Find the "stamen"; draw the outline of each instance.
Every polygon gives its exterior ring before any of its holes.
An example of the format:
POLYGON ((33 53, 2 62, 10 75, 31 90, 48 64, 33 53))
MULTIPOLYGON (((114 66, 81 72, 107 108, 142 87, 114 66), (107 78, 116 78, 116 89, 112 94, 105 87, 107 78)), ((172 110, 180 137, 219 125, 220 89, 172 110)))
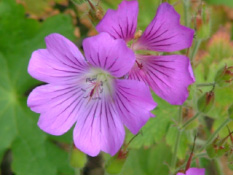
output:
POLYGON ((139 39, 142 35, 143 31, 142 33, 142 30, 139 30, 135 33, 134 38, 135 39, 139 39))
POLYGON ((83 98, 87 99, 88 103, 89 102, 92 100, 103 100, 101 99, 105 97, 104 96, 111 94, 112 88, 111 90, 112 81, 112 77, 106 72, 99 69, 92 69, 90 73, 86 74, 85 78, 83 80, 83 85, 81 89, 81 90, 83 93, 83 98))
POLYGON ((104 85, 103 81, 97 79, 97 77, 88 78, 90 77, 86 78, 86 83, 88 83, 88 87, 87 85, 86 90, 82 88, 81 90, 84 92, 88 92, 87 93, 83 98, 89 98, 88 103, 91 100, 101 100, 101 97, 100 97, 103 92, 103 85, 104 85))
POLYGON ((138 65, 139 69, 142 69, 143 67, 142 63, 139 63, 136 59, 137 67, 138 65))

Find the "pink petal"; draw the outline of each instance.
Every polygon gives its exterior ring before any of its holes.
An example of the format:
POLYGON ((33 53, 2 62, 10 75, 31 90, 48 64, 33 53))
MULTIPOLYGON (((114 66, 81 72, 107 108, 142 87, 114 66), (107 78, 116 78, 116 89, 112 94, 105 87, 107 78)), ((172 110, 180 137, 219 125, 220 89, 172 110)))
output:
POLYGON ((130 80, 116 80, 116 86, 115 103, 121 119, 126 126, 134 134, 136 134, 152 115, 150 111, 154 109, 157 105, 153 100, 152 96, 151 95, 149 87, 147 86, 143 83, 138 81, 130 80))
POLYGON ((97 100, 86 106, 82 113, 80 113, 78 121, 73 132, 74 136, 74 140, 76 147, 87 154, 91 156, 97 156, 101 150, 108 153, 112 155, 116 154, 122 145, 124 140, 125 133, 123 125, 117 113, 115 108, 114 103, 111 98, 105 98, 100 99, 102 100, 97 100))
POLYGON ((193 78, 190 71, 190 62, 188 58, 184 56, 180 55, 155 56, 149 55, 149 56, 137 55, 137 60, 142 65, 141 69, 135 64, 129 75, 129 79, 133 79, 142 81, 149 85, 153 90, 156 94, 167 101, 172 104, 177 105, 183 104, 188 96, 188 92, 187 87, 194 82, 193 78))
POLYGON ((132 39, 136 30, 137 24, 138 7, 138 3, 136 0, 130 1, 123 0, 121 4, 119 5, 117 10, 108 10, 104 17, 97 26, 96 28, 98 32, 106 32, 116 39, 121 38, 127 41, 132 39))
POLYGON ((128 73, 132 67, 135 61, 135 56, 132 50, 127 47, 125 41, 121 39, 116 39, 118 40, 113 39, 109 34, 105 33, 100 33, 99 35, 85 39, 83 43, 83 46, 86 58, 93 66, 101 68, 107 71, 116 77, 120 77, 128 73))
POLYGON ((29 74, 33 77, 37 79, 48 83, 63 84, 69 81, 76 80, 79 75, 87 69, 87 64, 84 58, 76 46, 70 41, 61 35, 57 34, 52 34, 46 37, 47 49, 41 49, 33 52, 29 63, 28 70, 29 74))
POLYGON ((190 168, 186 171, 186 175, 205 175, 205 169, 203 168, 190 168))
POLYGON ((142 36, 139 39, 132 47, 136 50, 150 50, 166 52, 171 52, 181 50, 187 48, 191 46, 194 34, 194 30, 191 29, 181 25, 180 22, 180 15, 174 10, 173 6, 172 6, 167 3, 162 3, 159 7, 157 11, 157 13, 155 17, 146 29, 142 36))
POLYGON ((186 175, 184 173, 180 173, 180 172, 175 175, 186 175))
POLYGON ((41 113, 38 124, 41 129, 46 132, 53 135, 61 135, 68 131, 77 120, 77 112, 80 101, 80 96, 81 98, 82 93, 81 89, 76 87, 63 86, 59 86, 47 84, 47 85, 40 86, 34 89, 30 94, 27 102, 29 107, 34 111, 38 113, 41 113))

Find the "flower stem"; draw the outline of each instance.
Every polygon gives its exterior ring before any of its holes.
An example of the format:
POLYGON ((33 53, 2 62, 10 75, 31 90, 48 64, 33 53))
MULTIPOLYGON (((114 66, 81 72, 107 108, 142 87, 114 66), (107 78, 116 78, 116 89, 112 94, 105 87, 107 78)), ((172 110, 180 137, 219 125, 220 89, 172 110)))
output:
MULTIPOLYGON (((193 157, 191 162, 193 162, 198 158, 207 156, 207 153, 201 153, 197 154, 193 157)), ((185 168, 186 164, 186 162, 184 163, 175 170, 175 172, 179 172, 178 171, 185 168)))
MULTIPOLYGON (((178 129, 178 131, 176 137, 174 152, 171 162, 171 166, 172 174, 175 172, 172 172, 176 169, 177 155, 178 150, 180 142, 182 131, 183 130, 178 129)), ((178 120, 178 124, 180 124, 182 120, 182 107, 181 105, 179 109, 178 120)))
POLYGON ((208 139, 204 145, 203 145, 199 151, 202 152, 204 150, 205 150, 206 147, 215 139, 217 135, 220 131, 220 130, 226 126, 231 120, 230 118, 227 118, 215 131, 208 139))
POLYGON ((214 82, 212 83, 204 83, 196 84, 197 87, 204 87, 211 86, 215 86, 216 83, 214 82))
POLYGON ((184 15, 185 20, 184 18, 185 26, 189 27, 190 25, 190 24, 189 20, 190 22, 189 17, 189 7, 190 5, 189 0, 181 0, 183 1, 184 15))
POLYGON ((196 41, 193 49, 190 57, 190 60, 193 61, 193 60, 196 55, 202 41, 201 39, 197 39, 196 41))
POLYGON ((183 124, 181 128, 182 129, 184 129, 186 127, 193 121, 197 118, 199 118, 197 117, 201 114, 199 112, 194 115, 196 116, 194 116, 183 124))
POLYGON ((178 130, 177 137, 176 135, 176 140, 174 152, 172 159, 171 165, 172 169, 172 172, 176 167, 177 157, 178 147, 179 149, 180 140, 182 132, 181 130, 178 130))
MULTIPOLYGON (((172 166, 172 171, 175 170, 176 167, 177 155, 178 150, 179 146, 182 133, 183 129, 186 127, 200 115, 200 113, 196 113, 196 115, 190 119, 181 126, 181 128, 179 128, 176 139, 175 147, 174 152, 172 159, 171 168, 172 166)), ((178 122, 181 123, 182 117, 182 108, 180 108, 179 115, 180 117, 178 118, 178 122)), ((172 172, 173 174, 175 173, 173 172, 172 172)))

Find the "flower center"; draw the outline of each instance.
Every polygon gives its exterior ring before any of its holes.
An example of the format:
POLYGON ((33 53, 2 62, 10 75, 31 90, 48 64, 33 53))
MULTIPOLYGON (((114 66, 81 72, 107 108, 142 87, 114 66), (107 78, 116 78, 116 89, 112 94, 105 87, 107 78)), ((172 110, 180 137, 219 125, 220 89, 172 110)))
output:
POLYGON ((85 82, 83 82, 83 86, 84 85, 81 90, 84 92, 83 98, 88 98, 88 101, 95 100, 99 100, 106 95, 111 95, 113 90, 112 83, 112 78, 110 74, 100 69, 93 68, 89 73, 85 75, 85 82))

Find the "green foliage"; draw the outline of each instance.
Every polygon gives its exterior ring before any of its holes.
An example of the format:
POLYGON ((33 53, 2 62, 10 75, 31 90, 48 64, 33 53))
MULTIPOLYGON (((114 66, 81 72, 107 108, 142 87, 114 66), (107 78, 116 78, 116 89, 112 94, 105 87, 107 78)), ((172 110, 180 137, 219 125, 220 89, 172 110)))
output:
POLYGON ((233 169, 233 154, 231 153, 228 157, 228 166, 232 171, 233 169))
POLYGON ((115 156, 111 158, 110 159, 106 164, 105 168, 107 173, 112 174, 117 174, 121 173, 123 167, 125 163, 127 157, 123 158, 119 158, 116 156, 115 156))
MULTIPOLYGON (((189 145, 188 132, 182 132, 181 135, 179 146, 177 152, 177 157, 180 159, 184 159, 187 154, 187 151, 189 147, 187 146, 189 145)), ((175 145, 176 143, 176 139, 178 134, 178 128, 172 125, 171 125, 167 132, 166 139, 166 141, 171 147, 174 154, 175 145)))
POLYGON ((18 175, 54 175, 60 172, 72 172, 72 171, 65 161, 59 162, 54 162, 54 160, 50 160, 52 155, 58 159, 64 160, 68 158, 68 154, 63 150, 46 139, 47 136, 36 126, 37 115, 30 111, 26 105, 26 98, 29 90, 40 83, 30 77, 27 72, 27 67, 30 56, 33 50, 44 47, 44 43, 43 38, 47 35, 53 32, 58 32, 72 39, 73 28, 72 26, 70 17, 66 15, 58 15, 50 18, 42 23, 37 22, 37 21, 25 18, 24 10, 21 5, 16 5, 13 0, 2 0, 0 3, 0 13, 1 17, 0 28, 0 36, 1 40, 0 47, 0 63, 1 67, 0 72, 0 103, 1 107, 0 118, 0 150, 11 149, 13 154, 13 159, 12 170, 18 175), (48 151, 51 147, 53 147, 51 151, 48 151))
POLYGON ((232 120, 233 118, 233 103, 228 109, 228 115, 232 120))
MULTIPOLYGON (((151 118, 149 120, 144 127, 141 129, 141 133, 136 136, 130 144, 129 147, 132 148, 139 148, 143 146, 150 146, 156 143, 159 143, 165 136, 171 124, 173 123, 172 120, 177 117, 178 113, 178 108, 177 106, 173 106, 169 104, 165 101, 158 97, 154 94, 154 98, 156 102, 158 105, 153 112, 153 114, 157 117, 151 118)), ((130 141, 133 136, 131 133, 127 133, 126 143, 130 141)))
POLYGON ((215 158, 223 156, 225 153, 229 151, 230 147, 228 143, 222 144, 223 145, 218 145, 218 143, 214 144, 212 144, 208 146, 206 150, 209 157, 211 158, 215 158))
POLYGON ((137 174, 144 175, 151 175, 164 174, 164 175, 169 173, 169 169, 167 165, 168 164, 170 164, 172 154, 169 146, 168 146, 162 142, 161 143, 150 148, 146 149, 140 148, 142 149, 136 150, 131 150, 128 158, 121 174, 133 175, 137 174))
POLYGON ((224 5, 228 6, 233 7, 233 2, 230 0, 205 0, 207 3, 217 5, 224 5))
POLYGON ((197 105, 199 112, 208 113, 212 108, 214 104, 215 99, 215 95, 213 91, 209 91, 211 92, 208 92, 202 95, 198 100, 197 105))
POLYGON ((81 152, 81 151, 74 147, 71 152, 70 161, 70 165, 75 168, 83 168, 85 165, 87 161, 87 157, 86 157, 85 153, 81 152))

